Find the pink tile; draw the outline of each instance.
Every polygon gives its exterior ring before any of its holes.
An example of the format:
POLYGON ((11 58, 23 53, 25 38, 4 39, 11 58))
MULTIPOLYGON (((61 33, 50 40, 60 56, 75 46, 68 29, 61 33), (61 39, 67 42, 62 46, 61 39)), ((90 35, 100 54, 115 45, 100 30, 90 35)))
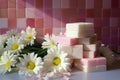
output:
POLYGON ((110 25, 110 19, 108 18, 103 18, 102 21, 102 27, 109 27, 110 25))
POLYGON ((25 28, 26 26, 26 18, 17 18, 17 28, 25 28))
POLYGON ((8 18, 0 18, 0 28, 8 28, 8 18))
POLYGON ((111 17, 120 17, 119 13, 120 15, 120 8, 113 8, 115 9, 111 9, 111 17))
POLYGON ((52 8, 52 0, 43 0, 43 7, 46 8, 52 8))
POLYGON ((8 18, 16 18, 16 8, 8 8, 8 18))
POLYGON ((35 16, 35 9, 33 8, 26 8, 26 17, 29 18, 34 18, 35 16))
POLYGON ((61 8, 61 0, 53 0, 52 3, 52 7, 55 8, 61 8))
POLYGON ((0 3, 3 3, 1 4, 0 5, 0 8, 5 9, 9 8, 8 7, 8 0, 0 0, 0 3))
POLYGON ((95 14, 94 16, 94 10, 92 9, 86 9, 86 16, 90 18, 94 18, 95 14))
POLYGON ((70 5, 70 0, 61 0, 61 8, 69 8, 70 7, 69 3, 70 5))
POLYGON ((103 9, 102 12, 102 17, 107 18, 105 17, 109 18, 111 14, 110 11, 110 9, 103 9))
POLYGON ((110 26, 114 26, 112 27, 117 26, 118 26, 119 22, 119 19, 117 18, 110 18, 110 26))
POLYGON ((94 23, 94 18, 86 18, 86 22, 90 22, 94 23))
POLYGON ((43 0, 36 0, 35 3, 36 8, 43 8, 43 0))
POLYGON ((103 2, 103 9, 111 9, 111 0, 102 0, 103 2))
POLYGON ((44 9, 37 9, 36 7, 35 12, 35 18, 43 18, 44 11, 42 10, 44 9))
POLYGON ((87 13, 85 9, 78 9, 78 13, 77 17, 81 18, 85 18, 87 13))
POLYGON ((25 18, 25 9, 23 8, 24 9, 20 8, 19 8, 17 9, 16 10, 16 14, 17 18, 25 18))
POLYGON ((0 9, 0 18, 8 18, 8 9, 0 9))
POLYGON ((102 30, 102 37, 110 37, 110 31, 109 27, 103 27, 102 30))
POLYGON ((94 0, 94 8, 97 9, 102 9, 102 1, 104 0, 94 0))
POLYGON ((0 34, 5 34, 6 32, 7 30, 8 32, 8 28, 1 28, 0 26, 0 34))
POLYGON ((77 8, 78 6, 78 0, 70 0, 70 5, 69 3, 70 7, 71 8, 77 8))
POLYGON ((86 5, 85 7, 85 1, 87 0, 78 0, 78 8, 83 9, 85 9, 86 5))
POLYGON ((33 18, 27 18, 26 24, 28 25, 26 26, 35 27, 35 19, 33 18))
POLYGON ((53 25, 53 21, 52 16, 53 18, 52 9, 46 9, 45 8, 43 17, 44 19, 44 27, 52 27, 53 25))
POLYGON ((43 35, 50 34, 51 36, 52 32, 52 28, 50 27, 44 27, 43 34, 43 35))
POLYGON ((26 1, 27 0, 16 0, 16 8, 25 8, 26 4, 25 5, 26 1))
POLYGON ((8 7, 11 8, 16 8, 16 0, 8 0, 8 7))
POLYGON ((26 8, 34 8, 35 6, 35 0, 26 0, 26 8))
POLYGON ((8 20, 8 27, 11 28, 16 28, 18 26, 16 25, 17 21, 16 18, 11 18, 9 19, 8 20))
POLYGON ((118 8, 119 6, 119 0, 112 0, 111 3, 112 8, 118 8))
POLYGON ((86 8, 89 9, 94 9, 94 0, 86 0, 86 8))
POLYGON ((39 28, 43 28, 43 19, 39 18, 35 18, 35 27, 39 28))
POLYGON ((37 36, 35 36, 39 39, 41 37, 43 37, 43 28, 35 28, 37 33, 37 36))

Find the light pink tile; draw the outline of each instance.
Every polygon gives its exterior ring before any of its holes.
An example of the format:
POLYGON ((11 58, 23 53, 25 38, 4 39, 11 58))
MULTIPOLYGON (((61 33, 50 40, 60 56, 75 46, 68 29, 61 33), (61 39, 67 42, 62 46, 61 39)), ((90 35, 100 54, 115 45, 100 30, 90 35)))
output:
POLYGON ((16 8, 8 8, 8 18, 16 18, 16 8))
POLYGON ((26 8, 34 8, 35 6, 35 0, 27 0, 26 3, 26 8))
POLYGON ((94 0, 86 0, 86 8, 89 9, 94 9, 94 0))
POLYGON ((26 7, 26 3, 25 5, 26 1, 27 0, 16 0, 16 8, 25 8, 26 7))
POLYGON ((18 18, 17 21, 17 28, 25 28, 26 26, 26 19, 24 18, 18 18))
POLYGON ((37 9, 36 7, 35 12, 35 18, 43 18, 43 13, 44 13, 43 9, 37 9))
POLYGON ((35 16, 35 9, 33 8, 26 8, 26 17, 29 18, 34 18, 35 16))
POLYGON ((61 8, 61 0, 53 0, 52 3, 52 7, 55 8, 61 8))
POLYGON ((70 3, 69 0, 61 0, 61 8, 69 8, 70 7, 69 4, 70 3))
POLYGON ((103 3, 103 9, 111 9, 111 0, 101 0, 103 1, 102 5, 103 3))
POLYGON ((8 18, 0 18, 0 28, 8 28, 8 18))

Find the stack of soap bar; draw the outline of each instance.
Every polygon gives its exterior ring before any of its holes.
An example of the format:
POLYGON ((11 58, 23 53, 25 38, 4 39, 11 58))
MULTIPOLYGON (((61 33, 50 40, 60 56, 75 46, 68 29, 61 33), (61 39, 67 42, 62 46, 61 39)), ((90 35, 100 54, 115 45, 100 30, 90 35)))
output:
POLYGON ((59 36, 55 36, 54 39, 54 40, 60 44, 65 45, 75 45, 79 43, 79 38, 73 38, 67 37, 63 35, 57 35, 59 36))
POLYGON ((89 23, 81 22, 79 23, 67 23, 66 26, 66 32, 65 33, 67 37, 73 37, 78 38, 89 37, 94 35, 94 28, 93 23, 89 23))
POLYGON ((100 71, 106 71, 106 58, 104 57, 100 57, 96 58, 90 58, 78 59, 77 61, 77 58, 74 62, 74 66, 79 69, 85 72, 89 72, 100 71))
POLYGON ((69 56, 74 59, 78 59, 83 58, 83 45, 76 45, 72 46, 66 45, 62 45, 62 50, 67 53, 68 53, 69 56))

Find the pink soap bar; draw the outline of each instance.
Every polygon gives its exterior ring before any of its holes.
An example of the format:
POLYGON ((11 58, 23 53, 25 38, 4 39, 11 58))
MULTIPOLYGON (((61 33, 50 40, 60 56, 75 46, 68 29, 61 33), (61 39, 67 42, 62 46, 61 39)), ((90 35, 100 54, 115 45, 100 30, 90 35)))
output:
POLYGON ((95 58, 96 54, 95 51, 83 51, 83 58, 95 58))
POLYGON ((99 65, 106 65, 106 58, 104 57, 98 57, 100 58, 96 58, 96 63, 97 67, 99 65))
POLYGON ((72 38, 64 36, 55 36, 54 40, 60 44, 67 45, 74 45, 78 44, 79 40, 79 38, 72 38))
POLYGON ((87 51, 96 51, 96 44, 84 44, 83 47, 84 50, 87 51))

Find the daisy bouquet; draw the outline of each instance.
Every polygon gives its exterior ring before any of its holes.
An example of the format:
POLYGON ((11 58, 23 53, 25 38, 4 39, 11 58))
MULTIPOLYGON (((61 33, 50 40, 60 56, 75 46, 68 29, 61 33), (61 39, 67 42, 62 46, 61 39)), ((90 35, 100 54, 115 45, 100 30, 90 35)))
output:
POLYGON ((55 36, 46 34, 43 39, 45 40, 42 42, 40 42, 36 41, 36 36, 37 32, 36 32, 35 28, 32 28, 28 26, 26 29, 27 30, 23 30, 19 33, 15 30, 8 31, 4 34, 0 35, 0 73, 3 74, 4 74, 11 71, 15 68, 17 69, 19 74, 22 75, 24 75, 29 80, 42 80, 51 79, 55 78, 60 77, 62 76, 64 79, 68 79, 67 75, 68 76, 70 75, 69 70, 70 72, 70 59, 68 56, 68 54, 63 51, 62 52, 61 45, 57 43, 53 40, 53 37, 55 36))

